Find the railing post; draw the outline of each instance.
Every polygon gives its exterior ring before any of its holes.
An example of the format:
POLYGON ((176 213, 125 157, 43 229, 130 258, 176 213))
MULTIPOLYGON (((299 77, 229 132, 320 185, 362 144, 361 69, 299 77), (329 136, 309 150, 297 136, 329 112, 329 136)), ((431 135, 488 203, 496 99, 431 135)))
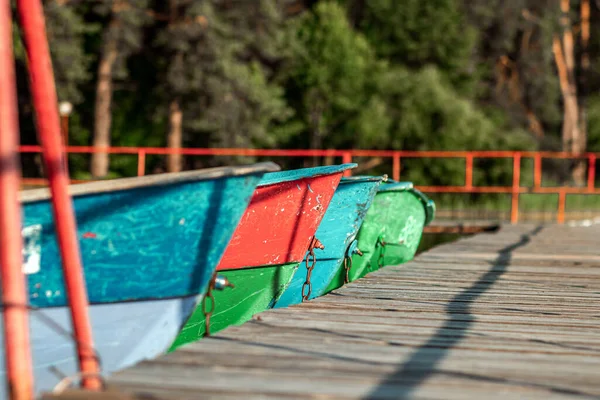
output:
POLYGON ((145 170, 146 154, 145 150, 138 150, 138 156, 137 175, 140 176, 144 176, 145 174, 145 170))
POLYGON ((392 176, 393 180, 398 181, 400 180, 401 166, 400 152, 396 151, 393 154, 393 165, 392 176))
POLYGON ((92 332, 88 311, 88 300, 79 247, 79 243, 73 205, 68 189, 69 180, 64 167, 64 145, 62 141, 58 111, 58 105, 42 5, 40 0, 18 0, 17 5, 29 67, 30 85, 39 135, 42 146, 45 165, 51 190, 53 216, 62 262, 63 273, 72 322, 80 369, 85 376, 82 380, 83 386, 88 389, 99 389, 102 385, 98 378, 99 366, 94 349, 92 332))
MULTIPOLYGON (((352 163, 352 153, 349 151, 344 151, 342 157, 342 161, 344 164, 348 163, 352 163)), ((352 171, 350 170, 346 170, 343 175, 344 176, 352 176, 352 171)))
POLYGON ((0 159, 2 163, 0 170, 0 262, 3 311, 4 349, 5 354, 4 365, 7 393, 1 394, 11 399, 33 399, 33 377, 29 338, 26 279, 22 271, 22 260, 21 210, 18 198, 20 171, 18 152, 19 135, 16 84, 13 55, 11 6, 9 0, 0 1, 0 159))
POLYGON ((557 223, 562 224, 565 222, 566 197, 566 191, 562 188, 559 192, 558 206, 557 217, 557 223))
POLYGON ((540 154, 536 153, 534 157, 534 187, 537 188, 541 187, 542 175, 542 158, 540 154))
POLYGON ((467 155, 465 159, 465 188, 468 190, 472 190, 473 186, 473 163, 474 159, 472 154, 467 154, 467 155))
POLYGON ((596 155, 591 153, 588 157, 588 177, 587 188, 589 191, 593 191, 595 186, 595 181, 596 159, 596 155))
POLYGON ((512 188, 511 211, 511 223, 514 224, 518 222, 519 218, 519 203, 520 181, 520 173, 521 153, 516 153, 513 157, 513 179, 512 188))

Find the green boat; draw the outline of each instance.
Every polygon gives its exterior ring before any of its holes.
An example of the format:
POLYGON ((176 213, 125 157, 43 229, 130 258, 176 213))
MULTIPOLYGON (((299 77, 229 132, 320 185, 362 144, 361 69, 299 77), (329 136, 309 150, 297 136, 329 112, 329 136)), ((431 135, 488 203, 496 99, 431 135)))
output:
POLYGON ((351 282, 386 265, 397 265, 409 261, 414 257, 422 236, 423 228, 433 220, 435 213, 435 206, 434 202, 408 182, 397 182, 389 180, 380 186, 372 205, 369 209, 357 237, 357 246, 362 254, 354 254, 348 264, 349 270, 341 269, 334 277, 327 288, 327 292, 337 289, 347 282, 351 282))

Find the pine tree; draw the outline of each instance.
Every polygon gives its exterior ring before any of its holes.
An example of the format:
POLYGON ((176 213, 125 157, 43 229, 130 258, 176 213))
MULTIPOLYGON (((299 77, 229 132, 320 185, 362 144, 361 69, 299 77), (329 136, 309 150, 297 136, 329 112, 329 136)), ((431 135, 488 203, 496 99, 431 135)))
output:
POLYGON ((457 0, 404 0, 401 4, 387 0, 346 0, 356 26, 367 38, 375 50, 378 57, 386 58, 390 63, 418 69, 424 65, 433 64, 446 73, 454 84, 464 84, 471 73, 467 68, 475 38, 475 31, 468 25, 457 0))
MULTIPOLYGON (((170 147, 178 147, 183 139, 190 145, 229 147, 273 146, 278 139, 269 133, 274 122, 285 117, 288 111, 282 97, 282 89, 272 81, 272 69, 285 55, 281 33, 283 29, 283 9, 273 0, 241 1, 231 5, 227 2, 217 1, 181 1, 171 0, 169 8, 169 22, 158 37, 157 45, 166 56, 163 67, 164 75, 162 90, 169 115, 169 127, 168 142, 170 147)), ((173 156, 168 164, 171 171, 180 168, 181 160, 173 156)))

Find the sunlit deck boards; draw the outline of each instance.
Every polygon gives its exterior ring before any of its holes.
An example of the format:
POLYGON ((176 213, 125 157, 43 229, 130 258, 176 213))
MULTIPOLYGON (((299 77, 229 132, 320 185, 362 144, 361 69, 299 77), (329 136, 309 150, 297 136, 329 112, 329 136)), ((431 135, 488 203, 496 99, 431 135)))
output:
POLYGON ((506 226, 496 233, 479 235, 435 248, 403 266, 386 268, 322 298, 292 308, 264 312, 243 326, 232 328, 155 360, 145 362, 111 377, 109 384, 116 389, 137 395, 113 399, 276 398, 337 397, 344 398, 495 399, 518 398, 529 399, 600 398, 600 225, 585 227, 549 226, 506 226))

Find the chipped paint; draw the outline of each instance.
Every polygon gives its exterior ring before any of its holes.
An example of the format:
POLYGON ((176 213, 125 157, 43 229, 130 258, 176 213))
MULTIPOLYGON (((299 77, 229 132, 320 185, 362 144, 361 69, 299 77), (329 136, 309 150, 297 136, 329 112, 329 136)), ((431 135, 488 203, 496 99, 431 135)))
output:
POLYGON ((21 233, 23 242, 22 255, 23 259, 22 264, 22 272, 25 274, 34 274, 40 272, 41 256, 41 245, 42 225, 37 224, 24 227, 21 233))

